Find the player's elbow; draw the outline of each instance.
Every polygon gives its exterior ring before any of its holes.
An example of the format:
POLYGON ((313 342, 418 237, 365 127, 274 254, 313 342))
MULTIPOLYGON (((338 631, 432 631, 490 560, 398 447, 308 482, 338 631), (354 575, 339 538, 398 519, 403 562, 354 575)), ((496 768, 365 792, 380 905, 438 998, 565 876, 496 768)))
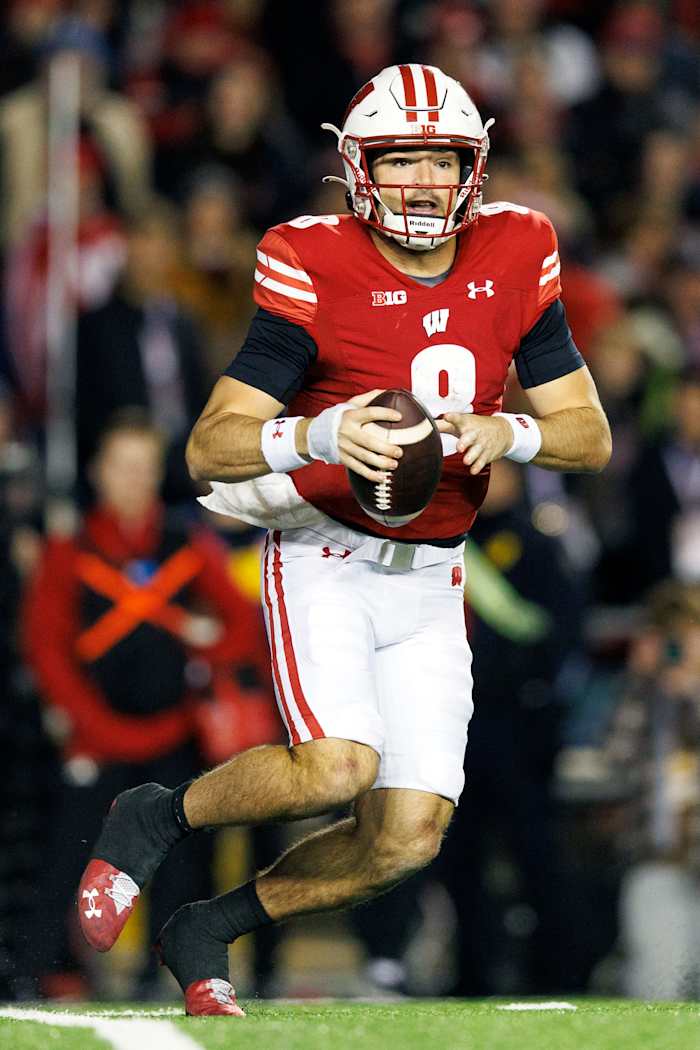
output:
POLYGON ((607 466, 611 458, 612 452, 612 438, 608 422, 605 416, 601 412, 601 417, 599 433, 595 442, 591 444, 590 453, 590 463, 587 469, 592 473, 599 473, 607 466))
POLYGON ((185 458, 190 477, 193 481, 197 482, 207 480, 205 459, 202 453, 201 441, 199 440, 198 429, 199 424, 196 424, 192 431, 188 440, 185 452, 185 458))

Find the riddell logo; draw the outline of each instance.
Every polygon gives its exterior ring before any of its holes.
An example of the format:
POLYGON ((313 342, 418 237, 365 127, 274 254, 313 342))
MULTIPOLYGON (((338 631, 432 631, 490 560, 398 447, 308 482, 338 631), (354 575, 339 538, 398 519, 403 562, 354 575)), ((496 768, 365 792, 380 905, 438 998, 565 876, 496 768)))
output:
POLYGON ((394 291, 371 291, 372 299, 371 306, 386 306, 401 305, 407 303, 407 294, 405 290, 398 290, 394 291))

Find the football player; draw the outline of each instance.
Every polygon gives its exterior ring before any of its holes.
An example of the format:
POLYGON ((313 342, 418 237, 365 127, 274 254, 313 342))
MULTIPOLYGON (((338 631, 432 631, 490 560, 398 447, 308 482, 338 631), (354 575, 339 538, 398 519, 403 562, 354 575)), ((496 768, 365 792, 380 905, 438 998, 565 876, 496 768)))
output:
POLYGON ((90 944, 105 951, 114 943, 138 895, 172 845, 197 828, 300 819, 353 803, 353 815, 301 841, 252 881, 213 900, 188 905, 175 913, 159 935, 160 955, 182 986, 188 1014, 242 1014, 229 981, 227 946, 242 934, 292 916, 346 906, 380 893, 434 859, 464 784, 463 761, 472 706, 470 662, 463 617, 462 558, 464 538, 487 491, 490 464, 502 456, 560 471, 599 471, 611 456, 610 433, 592 379, 572 340, 561 300, 556 233, 545 216, 518 205, 480 203, 490 139, 473 102, 460 84, 433 67, 413 64, 387 67, 356 93, 337 135, 350 214, 301 217, 267 231, 258 248, 254 295, 259 308, 243 346, 215 388, 189 440, 188 461, 193 478, 213 483, 206 506, 270 527, 262 569, 262 589, 279 707, 291 745, 253 749, 174 791, 151 783, 117 797, 80 884, 78 903, 81 926, 90 944), (369 405, 379 389, 409 388, 438 419, 445 454, 441 485, 423 514, 394 529, 372 520, 353 498, 345 467, 379 483, 397 466, 402 449, 366 423, 400 419, 398 412, 369 405), (534 415, 502 413, 504 387, 513 360, 534 415))

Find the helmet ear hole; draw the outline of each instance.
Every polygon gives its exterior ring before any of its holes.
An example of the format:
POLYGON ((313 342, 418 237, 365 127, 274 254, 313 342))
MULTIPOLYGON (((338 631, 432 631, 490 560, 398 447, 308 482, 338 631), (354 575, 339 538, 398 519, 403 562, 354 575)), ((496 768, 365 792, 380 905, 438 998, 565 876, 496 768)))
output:
POLYGON ((350 212, 354 211, 353 203, 353 199, 349 190, 345 195, 345 200, 347 208, 350 212))

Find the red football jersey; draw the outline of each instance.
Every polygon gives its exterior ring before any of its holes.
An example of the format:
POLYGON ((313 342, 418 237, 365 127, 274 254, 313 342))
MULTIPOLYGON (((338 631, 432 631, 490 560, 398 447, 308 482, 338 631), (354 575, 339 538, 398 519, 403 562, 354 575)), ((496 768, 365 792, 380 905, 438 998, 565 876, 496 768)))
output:
MULTIPOLYGON (((509 366, 521 340, 548 306, 561 295, 556 235, 547 217, 518 205, 500 203, 485 206, 475 224, 459 237, 456 258, 446 280, 432 288, 397 270, 376 248, 367 229, 353 216, 306 216, 270 229, 259 244, 254 298, 259 306, 305 328, 317 344, 318 356, 307 372, 303 386, 288 407, 288 415, 315 416, 326 408, 372 389, 401 387, 411 390, 436 416, 448 410, 488 415, 500 410, 509 366)), ((365 515, 351 492, 345 468, 316 461, 289 474, 301 496, 328 515, 376 535, 414 542, 453 538, 468 531, 487 491, 490 468, 475 476, 470 475, 452 437, 443 436, 445 459, 441 482, 429 506, 419 517, 399 528, 384 527, 365 515)))

